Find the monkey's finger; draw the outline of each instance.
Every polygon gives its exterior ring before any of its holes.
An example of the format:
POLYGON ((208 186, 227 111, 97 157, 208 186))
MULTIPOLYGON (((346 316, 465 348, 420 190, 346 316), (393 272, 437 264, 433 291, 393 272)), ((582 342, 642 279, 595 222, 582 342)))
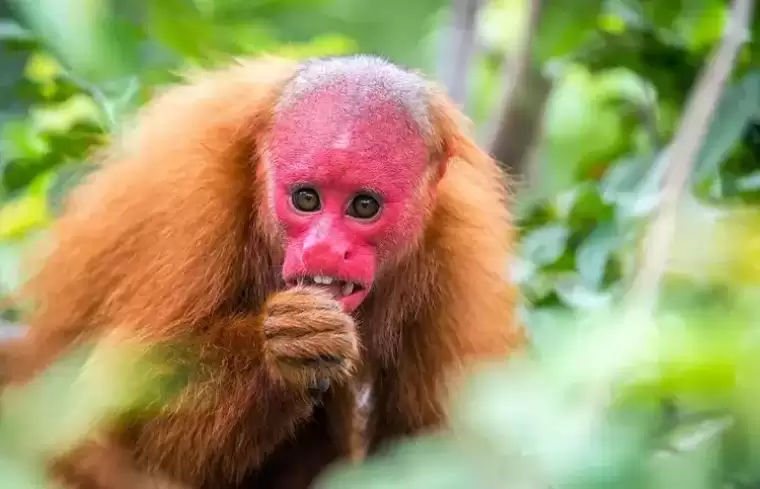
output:
POLYGON ((330 385, 329 379, 323 378, 318 378, 315 382, 313 387, 309 388, 309 392, 314 402, 319 405, 322 404, 323 394, 329 389, 330 385))
POLYGON ((270 340, 279 337, 287 337, 291 339, 298 339, 321 332, 334 332, 338 333, 355 329, 353 321, 350 317, 339 311, 321 311, 315 315, 314 311, 301 311, 279 316, 271 315, 264 321, 264 334, 266 339, 270 340))
POLYGON ((329 379, 325 379, 324 378, 320 379, 317 379, 315 383, 315 389, 316 389, 320 392, 325 392, 329 389, 330 385, 330 383, 329 379))
POLYGON ((278 336, 267 341, 267 347, 273 358, 285 361, 296 360, 302 363, 325 363, 329 364, 342 362, 347 358, 353 359, 358 357, 358 347, 356 339, 353 335, 330 332, 310 335, 296 339, 278 336))
POLYGON ((313 368, 326 367, 334 365, 340 365, 346 361, 345 357, 334 355, 319 355, 321 356, 310 358, 288 357, 283 357, 279 358, 279 361, 285 363, 295 366, 309 367, 313 368))
POLYGON ((340 312, 342 310, 339 302, 326 292, 316 288, 298 287, 279 292, 270 299, 267 305, 267 309, 271 315, 284 315, 302 312, 312 310, 340 312))
POLYGON ((311 365, 328 365, 333 364, 335 365, 343 363, 346 357, 339 355, 322 354, 314 358, 310 358, 296 359, 304 365, 310 366, 311 365))
POLYGON ((312 398, 319 397, 332 386, 333 382, 342 382, 352 375, 352 368, 351 364, 347 362, 337 365, 323 365, 311 367, 306 367, 302 365, 285 362, 276 362, 277 371, 283 378, 305 390, 312 398))

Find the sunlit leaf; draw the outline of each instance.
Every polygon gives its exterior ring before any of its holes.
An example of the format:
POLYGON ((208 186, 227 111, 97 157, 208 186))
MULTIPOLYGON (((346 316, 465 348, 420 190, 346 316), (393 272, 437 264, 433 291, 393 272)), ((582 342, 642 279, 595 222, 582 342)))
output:
POLYGON ((30 111, 31 120, 39 131, 58 133, 65 133, 69 131, 78 123, 91 123, 99 126, 103 123, 100 111, 91 97, 83 94, 78 94, 58 104, 35 108, 30 111))
POLYGON ((27 78, 37 83, 43 84, 53 82, 64 72, 63 68, 57 60, 52 56, 46 53, 38 52, 34 52, 29 58, 24 71, 27 78))
POLYGON ((728 16, 727 4, 719 0, 691 0, 686 3, 672 26, 679 36, 685 40, 688 47, 693 51, 710 49, 720 39, 724 32, 728 16))
POLYGON ((31 124, 25 121, 14 121, 4 124, 0 130, 0 153, 5 160, 22 159, 35 159, 40 157, 46 153, 49 149, 49 145, 36 128, 31 124))
POLYGON ((308 57, 316 57, 346 55, 354 52, 358 49, 354 40, 338 34, 327 34, 313 39, 309 43, 299 44, 287 44, 282 46, 274 53, 282 56, 296 59, 308 57))
POLYGON ((45 225, 49 222, 50 216, 46 198, 47 189, 52 179, 52 173, 46 173, 37 177, 26 193, 5 204, 0 209, 0 239, 14 239, 22 236, 26 233, 45 225))

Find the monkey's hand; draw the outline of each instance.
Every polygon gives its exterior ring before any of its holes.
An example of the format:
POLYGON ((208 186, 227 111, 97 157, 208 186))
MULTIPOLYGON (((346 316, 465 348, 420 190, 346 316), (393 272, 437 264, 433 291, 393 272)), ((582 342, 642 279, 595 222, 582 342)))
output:
POLYGON ((265 338, 265 358, 277 377, 313 393, 326 391, 332 383, 342 384, 350 378, 359 360, 358 340, 353 318, 342 311, 340 304, 326 292, 315 288, 296 287, 271 296, 267 304, 263 325, 265 338))

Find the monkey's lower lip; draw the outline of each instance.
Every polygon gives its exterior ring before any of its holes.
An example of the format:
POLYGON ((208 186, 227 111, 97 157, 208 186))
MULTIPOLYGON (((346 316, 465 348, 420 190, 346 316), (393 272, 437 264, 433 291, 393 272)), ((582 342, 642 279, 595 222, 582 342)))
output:
POLYGON ((364 300, 368 294, 368 289, 363 288, 356 291, 349 295, 340 297, 338 300, 341 304, 345 312, 351 313, 359 307, 364 300))

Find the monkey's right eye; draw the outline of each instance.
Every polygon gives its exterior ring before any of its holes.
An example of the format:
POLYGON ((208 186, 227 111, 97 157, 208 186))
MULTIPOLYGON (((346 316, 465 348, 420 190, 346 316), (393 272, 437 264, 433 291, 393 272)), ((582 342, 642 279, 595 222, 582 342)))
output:
POLYGON ((300 211, 305 212, 314 212, 320 209, 320 201, 318 193, 314 190, 309 188, 302 188, 295 191, 292 196, 292 201, 295 208, 300 211))

